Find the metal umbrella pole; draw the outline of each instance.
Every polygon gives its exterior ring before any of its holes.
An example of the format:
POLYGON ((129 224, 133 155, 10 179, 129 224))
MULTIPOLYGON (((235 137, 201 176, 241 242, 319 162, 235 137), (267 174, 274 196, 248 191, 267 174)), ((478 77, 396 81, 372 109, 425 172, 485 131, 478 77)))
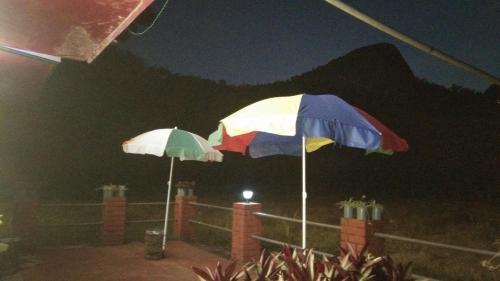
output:
MULTIPOLYGON (((167 233, 168 225, 168 219, 170 202, 170 198, 171 190, 173 175, 174 161, 174 157, 171 157, 170 169, 167 194, 167 199, 165 209, 165 216, 163 233, 162 250, 165 251, 167 233)), ((174 129, 177 129, 177 126, 175 126, 174 129)))
POLYGON ((305 136, 302 136, 302 248, 306 248, 306 201, 307 197, 306 188, 306 161, 305 140, 305 136))
POLYGON ((169 210, 170 200, 171 189, 173 173, 174 159, 174 157, 171 157, 170 172, 168 184, 167 197, 167 199, 165 209, 165 217, 163 233, 163 238, 162 247, 163 251, 165 251, 166 239, 167 235, 168 221, 169 210))

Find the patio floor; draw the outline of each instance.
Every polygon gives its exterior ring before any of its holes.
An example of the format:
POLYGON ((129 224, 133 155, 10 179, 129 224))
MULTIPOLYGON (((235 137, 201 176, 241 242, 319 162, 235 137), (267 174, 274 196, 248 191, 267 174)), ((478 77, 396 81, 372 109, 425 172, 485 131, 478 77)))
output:
POLYGON ((41 250, 36 254, 39 264, 23 269, 15 280, 34 281, 119 281, 193 281, 198 280, 191 270, 192 265, 213 267, 220 260, 226 265, 228 261, 216 255, 203 250, 195 246, 179 241, 169 241, 167 245, 167 257, 161 260, 144 260, 144 243, 134 243, 118 246, 111 246, 93 247, 89 246, 41 250))

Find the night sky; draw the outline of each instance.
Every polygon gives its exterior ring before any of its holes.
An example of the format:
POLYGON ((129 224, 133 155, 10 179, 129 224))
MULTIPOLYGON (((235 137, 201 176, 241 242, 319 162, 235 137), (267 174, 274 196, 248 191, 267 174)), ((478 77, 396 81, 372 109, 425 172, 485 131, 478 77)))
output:
MULTIPOLYGON (((144 58, 148 63, 163 66, 176 73, 194 75, 215 80, 225 80, 231 84, 256 84, 288 79, 323 64, 356 48, 379 42, 390 42, 397 46, 417 76, 446 86, 456 84, 482 91, 491 84, 465 71, 451 66, 433 57, 415 49, 353 18, 322 0, 229 1, 225 0, 170 0, 165 12, 154 27, 146 35, 130 38, 124 46, 144 58)), ((402 32, 489 72, 500 77, 500 1, 494 0, 457 1, 441 0, 411 1, 391 0, 360 0, 344 2, 402 32)), ((164 2, 157 0, 153 5, 157 12, 164 2)))

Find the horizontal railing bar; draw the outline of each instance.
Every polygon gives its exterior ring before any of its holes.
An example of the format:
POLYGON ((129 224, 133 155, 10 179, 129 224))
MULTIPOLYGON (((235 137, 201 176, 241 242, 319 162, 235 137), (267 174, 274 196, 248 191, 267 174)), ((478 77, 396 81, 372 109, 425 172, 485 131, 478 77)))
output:
POLYGON ((62 224, 38 224, 38 226, 47 227, 68 227, 83 226, 100 225, 104 224, 102 223, 104 222, 88 222, 84 223, 80 223, 62 224))
POLYGON ((45 204, 41 204, 42 207, 86 207, 97 206, 101 206, 104 204, 102 203, 49 203, 45 204))
POLYGON ((390 239, 408 242, 419 244, 432 246, 461 251, 478 254, 493 256, 497 253, 496 252, 485 250, 471 248, 453 245, 436 242, 434 242, 418 239, 409 238, 400 236, 387 234, 377 232, 373 234, 373 235, 377 237, 390 239))
MULTIPOLYGON (((134 203, 127 203, 127 205, 132 206, 151 205, 160 205, 164 206, 165 204, 165 202, 136 202, 134 203)), ((172 205, 175 205, 176 203, 177 202, 173 201, 168 204, 172 205)))
MULTIPOLYGON (((265 242, 277 245, 281 245, 282 246, 287 245, 293 248, 298 249, 302 249, 302 247, 297 245, 289 244, 286 243, 281 241, 263 237, 261 236, 253 235, 252 237, 255 239, 265 242)), ((334 257, 334 255, 325 252, 314 250, 313 249, 313 253, 323 255, 329 257, 334 257)))
POLYGON ((227 232, 232 233, 232 231, 231 229, 218 226, 210 224, 205 223, 198 221, 193 220, 189 220, 189 222, 203 226, 219 230, 227 232))
MULTIPOLYGON (((133 223, 149 223, 160 222, 164 222, 164 219, 150 219, 148 220, 128 220, 127 222, 128 224, 133 223)), ((168 219, 168 222, 177 221, 174 219, 168 219)))
MULTIPOLYGON (((473 253, 492 256, 496 254, 496 252, 485 250, 471 248, 440 243, 410 238, 394 235, 387 234, 376 232, 374 236, 378 237, 410 242, 427 245, 468 252, 473 253)), ((254 212, 255 215, 267 218, 275 219, 293 222, 297 223, 301 223, 303 220, 280 216, 259 212, 254 212)), ((310 221, 306 221, 306 224, 316 226, 335 229, 339 230, 342 228, 337 225, 333 225, 316 222, 310 221)))
POLYGON ((342 228, 338 225, 334 225, 322 223, 310 221, 306 221, 306 224, 310 225, 315 226, 321 227, 334 229, 339 230, 342 228))
MULTIPOLYGON (((293 248, 297 249, 301 249, 303 248, 297 245, 290 244, 277 240, 271 239, 260 236, 254 235, 252 237, 255 239, 272 244, 279 245, 284 246, 282 245, 287 245, 293 248)), ((426 280, 431 281, 440 281, 440 280, 422 276, 416 274, 412 274, 412 277, 426 280)), ((329 257, 335 257, 335 255, 321 251, 313 250, 313 253, 323 255, 329 257)))
POLYGON ((203 207, 217 209, 228 211, 232 211, 232 208, 226 207, 222 207, 220 206, 207 204, 194 202, 189 202, 190 205, 198 206, 203 207))
POLYGON ((252 213, 258 216, 268 218, 281 220, 293 222, 297 223, 301 223, 302 222, 300 219, 296 219, 282 216, 275 215, 259 212, 252 213))
MULTIPOLYGON (((281 216, 259 212, 254 212, 255 215, 262 217, 287 221, 298 223, 302 223, 302 220, 298 219, 281 216)), ((315 226, 339 230, 342 228, 338 225, 334 225, 316 222, 310 221, 306 221, 306 224, 310 225, 315 226)))

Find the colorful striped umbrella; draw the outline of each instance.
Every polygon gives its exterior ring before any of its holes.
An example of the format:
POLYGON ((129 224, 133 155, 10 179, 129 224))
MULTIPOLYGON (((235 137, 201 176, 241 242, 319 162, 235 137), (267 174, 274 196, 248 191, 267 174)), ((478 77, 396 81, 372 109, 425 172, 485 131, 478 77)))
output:
POLYGON ((362 110, 350 105, 339 97, 328 94, 315 95, 301 94, 293 96, 271 98, 259 101, 243 108, 220 121, 218 130, 210 135, 209 142, 217 149, 238 152, 245 154, 248 148, 250 156, 254 158, 280 154, 298 156, 302 156, 303 177, 302 184, 303 188, 302 201, 302 247, 305 248, 306 232, 306 212, 305 151, 312 152, 328 144, 364 149, 368 151, 389 154, 408 150, 408 145, 406 141, 398 136, 375 118, 362 110))
POLYGON ((168 184, 167 199, 165 214, 164 231, 163 242, 162 246, 164 251, 166 241, 168 214, 173 173, 174 159, 176 157, 182 161, 187 160, 204 161, 202 162, 212 161, 221 162, 224 156, 217 150, 213 149, 207 140, 193 133, 175 128, 173 129, 158 129, 144 133, 122 143, 123 152, 137 154, 149 154, 161 157, 166 154, 171 159, 170 172, 168 184))

